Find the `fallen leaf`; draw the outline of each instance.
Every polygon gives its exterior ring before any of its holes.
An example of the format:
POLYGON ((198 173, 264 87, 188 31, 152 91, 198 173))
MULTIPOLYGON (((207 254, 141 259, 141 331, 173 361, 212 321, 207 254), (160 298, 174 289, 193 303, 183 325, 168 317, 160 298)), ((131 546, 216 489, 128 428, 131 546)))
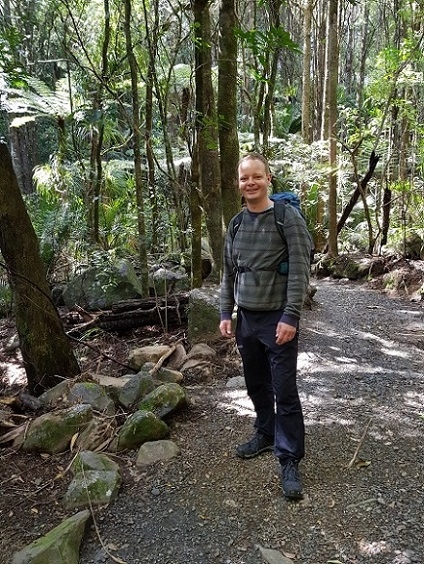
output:
POLYGON ((79 433, 75 433, 72 437, 71 439, 70 446, 70 451, 73 452, 73 449, 77 440, 79 436, 79 433))

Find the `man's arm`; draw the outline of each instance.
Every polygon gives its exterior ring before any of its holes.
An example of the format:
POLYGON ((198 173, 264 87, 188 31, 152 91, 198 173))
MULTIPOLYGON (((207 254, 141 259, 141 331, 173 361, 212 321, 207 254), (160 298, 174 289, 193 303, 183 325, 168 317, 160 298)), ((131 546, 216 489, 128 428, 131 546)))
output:
POLYGON ((284 225, 284 231, 288 252, 288 259, 287 302, 280 322, 293 326, 297 326, 300 317, 303 304, 306 295, 309 282, 310 268, 311 239, 305 223, 303 219, 298 212, 289 206, 286 206, 284 225))

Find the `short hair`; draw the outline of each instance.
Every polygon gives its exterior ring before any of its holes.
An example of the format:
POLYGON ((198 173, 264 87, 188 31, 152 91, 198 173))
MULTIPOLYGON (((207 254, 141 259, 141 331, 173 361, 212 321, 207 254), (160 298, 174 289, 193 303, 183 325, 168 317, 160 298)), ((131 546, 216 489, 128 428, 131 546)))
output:
POLYGON ((237 170, 240 165, 243 162, 247 160, 257 160, 261 161, 264 165, 267 174, 271 174, 270 166, 268 161, 262 154, 255 152, 250 152, 252 153, 248 153, 242 157, 240 159, 238 163, 237 170))

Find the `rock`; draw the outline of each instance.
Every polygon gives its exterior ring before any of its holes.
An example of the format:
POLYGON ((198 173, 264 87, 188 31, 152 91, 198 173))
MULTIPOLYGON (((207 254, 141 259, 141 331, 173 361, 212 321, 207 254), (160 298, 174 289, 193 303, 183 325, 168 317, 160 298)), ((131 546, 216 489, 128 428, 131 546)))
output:
POLYGON ((219 286, 215 286, 207 289, 195 289, 190 292, 189 299, 188 324, 188 339, 191 345, 200 342, 213 343, 222 338, 219 331, 220 316, 219 301, 219 286))
POLYGON ((245 380, 243 376, 237 376, 229 379, 226 384, 226 388, 235 389, 245 389, 246 387, 245 380))
POLYGON ((80 546, 86 530, 91 520, 90 511, 86 510, 78 513, 67 519, 46 534, 18 552, 13 557, 12 564, 78 564, 80 546))
POLYGON ((130 374, 119 377, 112 377, 99 374, 94 374, 89 377, 100 385, 104 387, 109 397, 112 398, 116 405, 119 403, 119 395, 122 389, 134 374, 130 374))
POLYGON ((185 391, 181 386, 175 383, 169 383, 160 385, 143 399, 138 405, 138 409, 150 411, 154 413, 157 417, 162 418, 187 406, 188 403, 185 391))
MULTIPOLYGON (((81 404, 70 408, 42 415, 34 420, 30 425, 25 435, 22 445, 22 449, 26 451, 54 454, 66 451, 73 436, 85 428, 91 420, 93 416, 92 407, 87 404, 81 404)), ((15 446, 19 446, 22 437, 15 442, 15 446)))
POLYGON ((180 449, 173 441, 167 440, 159 440, 157 441, 144 443, 140 448, 137 455, 136 464, 138 466, 143 466, 152 464, 158 461, 172 459, 180 454, 180 449))
POLYGON ((212 347, 205 343, 199 343, 194 345, 188 354, 187 353, 186 359, 199 358, 212 358, 216 357, 217 353, 212 347))
POLYGON ((105 454, 103 453, 97 453, 90 451, 81 451, 74 459, 71 466, 71 469, 74 474, 80 473, 83 469, 85 471, 89 470, 110 471, 119 471, 119 465, 105 454))
POLYGON ((114 415, 116 410, 113 400, 108 396, 104 388, 99 384, 91 382, 76 382, 70 389, 68 395, 68 402, 71 404, 90 404, 93 408, 95 410, 108 415, 114 415))
POLYGON ((166 367, 161 367, 158 371, 154 373, 154 380, 161 383, 176 383, 180 384, 184 378, 182 373, 176 370, 172 370, 166 367))
POLYGON ((138 410, 127 419, 119 431, 117 437, 111 445, 110 450, 122 451, 128 449, 136 449, 146 442, 158 440, 165 438, 169 433, 169 429, 166 423, 150 411, 142 410, 138 410))
POLYGON ((140 370, 144 364, 150 362, 157 363, 162 356, 170 351, 170 347, 166 345, 156 346, 147 346, 134 349, 130 352, 128 361, 130 366, 136 370, 140 370))
POLYGON ((190 288, 190 280, 185 270, 177 267, 173 270, 166 268, 158 268, 150 277, 149 285, 154 291, 156 296, 163 296, 175 293, 188 291, 190 288))
POLYGON ((121 405, 127 409, 131 407, 148 394, 154 390, 155 386, 153 378, 149 373, 142 370, 138 373, 130 378, 121 391, 118 398, 121 405))
POLYGON ((185 349, 182 344, 177 344, 174 351, 168 359, 167 368, 175 370, 179 370, 183 363, 187 354, 185 349))
POLYGON ((109 309, 114 304, 121 301, 140 298, 143 294, 141 283, 137 276, 133 266, 128 260, 123 259, 118 261, 104 264, 104 265, 91 267, 82 273, 72 278, 68 283, 63 293, 63 299, 66 306, 72 309, 76 304, 79 306, 89 310, 109 309))
POLYGON ((270 564, 293 564, 293 560, 284 556, 280 551, 273 549, 269 549, 265 548, 258 544, 257 547, 261 553, 264 560, 270 564))
POLYGON ((62 403, 67 404, 67 396, 71 387, 75 381, 72 380, 64 379, 63 381, 52 388, 46 391, 37 398, 47 407, 58 407, 62 403))
POLYGON ((104 470, 88 470, 77 473, 71 482, 63 499, 64 505, 69 509, 88 506, 107 505, 117 496, 121 483, 121 475, 115 470, 110 471, 104 470))

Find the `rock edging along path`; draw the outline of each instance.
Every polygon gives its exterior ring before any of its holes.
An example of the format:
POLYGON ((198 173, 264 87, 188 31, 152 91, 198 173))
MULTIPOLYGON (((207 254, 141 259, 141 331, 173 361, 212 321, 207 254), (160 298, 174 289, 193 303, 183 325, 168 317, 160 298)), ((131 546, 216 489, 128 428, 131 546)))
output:
MULTIPOLYGON (((301 465, 306 495, 301 504, 284 501, 280 488, 276 462, 271 452, 247 462, 234 457, 234 447, 252 432, 253 411, 243 389, 229 389, 217 373, 214 382, 191 387, 192 408, 176 421, 171 430, 172 439, 180 446, 181 455, 169 462, 156 464, 140 471, 131 458, 126 459, 124 486, 118 498, 99 517, 99 531, 104 543, 112 549, 114 555, 128 564, 261 564, 267 556, 276 559, 265 561, 310 564, 404 564, 424 562, 422 507, 424 458, 422 443, 424 390, 423 373, 424 359, 423 342, 424 316, 422 304, 385 296, 362 286, 344 282, 319 281, 314 309, 303 312, 299 364, 299 386, 304 408, 307 433, 307 456, 301 465)), ((91 532, 81 552, 80 564, 113 563, 111 559, 91 532)))

